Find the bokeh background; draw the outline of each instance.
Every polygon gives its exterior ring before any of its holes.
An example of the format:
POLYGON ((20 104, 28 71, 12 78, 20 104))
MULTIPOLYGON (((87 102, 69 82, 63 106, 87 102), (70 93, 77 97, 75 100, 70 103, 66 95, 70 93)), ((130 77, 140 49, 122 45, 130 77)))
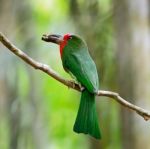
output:
MULTIPOLYGON (((0 31, 4 33, 14 44, 37 61, 50 65, 56 71, 65 78, 70 79, 69 75, 65 73, 62 67, 58 46, 51 43, 46 43, 40 40, 43 33, 56 33, 60 34, 69 33, 74 33, 83 37, 87 43, 91 54, 97 66, 98 72, 100 76, 100 88, 106 90, 111 90, 117 92, 123 97, 129 101, 150 111, 150 0, 21 0, 0 0, 0 31)), ((86 135, 74 133, 72 129, 75 120, 80 99, 80 93, 68 88, 45 74, 32 68, 10 52, 1 44, 0 47, 0 149, 101 149, 150 149, 150 121, 146 122, 139 116, 123 107, 119 104, 112 100, 102 97, 97 97, 97 108, 99 117, 99 121, 103 136, 102 140, 98 141, 86 135)))

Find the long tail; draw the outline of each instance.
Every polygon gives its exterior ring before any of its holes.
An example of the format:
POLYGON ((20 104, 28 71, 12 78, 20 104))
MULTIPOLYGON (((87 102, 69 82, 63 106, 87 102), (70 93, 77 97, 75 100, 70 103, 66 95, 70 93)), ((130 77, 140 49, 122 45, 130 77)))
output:
POLYGON ((80 104, 78 112, 74 126, 73 130, 78 133, 82 133, 91 135, 92 136, 97 139, 100 139, 101 137, 100 129, 99 128, 97 115, 95 103, 95 95, 90 93, 90 92, 87 91, 89 90, 85 90, 82 92, 80 104))

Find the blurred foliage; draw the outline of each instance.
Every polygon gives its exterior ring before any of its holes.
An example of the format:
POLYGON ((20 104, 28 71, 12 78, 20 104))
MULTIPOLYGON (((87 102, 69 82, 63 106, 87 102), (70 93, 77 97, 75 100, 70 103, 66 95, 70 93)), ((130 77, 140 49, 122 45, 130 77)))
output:
MULTIPOLYGON (((22 116, 20 126, 22 129, 19 139, 18 146, 22 146, 23 143, 26 146, 20 148, 36 148, 34 136, 31 132, 33 131, 31 125, 35 128, 37 124, 34 125, 34 117, 39 117, 42 122, 41 127, 35 130, 42 129, 50 142, 50 148, 81 149, 79 148, 86 149, 91 145, 87 142, 89 137, 82 135, 75 134, 72 129, 77 112, 80 96, 77 92, 70 90, 50 77, 38 71, 32 70, 32 68, 21 62, 17 58, 13 58, 19 63, 17 70, 14 75, 18 75, 17 81, 12 84, 18 83, 17 92, 17 102, 21 103, 21 114, 22 116)), ((59 55, 58 47, 44 43, 40 39, 41 35, 46 32, 55 32, 63 34, 63 33, 76 31, 75 33, 83 35, 87 40, 92 33, 92 36, 96 35, 94 43, 91 44, 92 49, 105 51, 104 55, 112 58, 112 52, 110 44, 112 40, 111 35, 111 27, 112 23, 109 21, 111 17, 109 13, 110 9, 110 1, 100 0, 101 5, 96 9, 100 10, 100 17, 95 18, 96 12, 91 12, 95 21, 94 25, 88 22, 80 27, 86 30, 78 30, 75 24, 81 25, 80 21, 84 21, 80 14, 81 19, 73 20, 73 17, 70 13, 70 1, 52 0, 32 0, 30 1, 13 3, 14 10, 17 4, 16 11, 17 24, 11 34, 16 34, 18 39, 16 45, 19 45, 26 50, 26 52, 38 60, 44 63, 50 64, 52 68, 59 72, 63 76, 69 79, 69 75, 64 72, 59 55), (86 31, 88 25, 93 26, 88 35, 86 31)), ((11 131, 8 131, 7 121, 3 119, 3 123, 1 123, 0 128, 0 138, 0 148, 7 149, 8 147, 8 140, 11 131)), ((89 5, 84 0, 79 1, 80 10, 88 14, 88 10, 85 10, 84 4, 89 5)), ((106 58, 101 56, 101 63, 105 63, 106 58)), ((96 61, 99 66, 99 55, 96 61)), ((117 116, 114 110, 112 115, 117 116)), ((109 64, 109 58, 108 58, 106 64, 109 64)), ((96 51, 92 51, 96 53, 101 53, 96 51)), ((11 78, 7 75, 7 79, 11 78)), ((84 14, 83 17, 88 15, 84 14)), ((89 47, 90 43, 88 43, 89 47)))
MULTIPOLYGON (((32 68, 13 55, 8 52, 7 53, 3 46, 0 51, 0 135, 0 148, 5 149, 47 149, 51 148, 58 149, 84 149, 93 148, 120 149, 122 146, 120 114, 120 106, 107 100, 101 99, 97 103, 97 107, 100 119, 100 126, 102 130, 103 138, 101 141, 94 140, 88 136, 81 134, 79 135, 73 132, 73 127, 77 112, 80 99, 80 93, 68 88, 45 74, 32 68)), ((55 33, 62 34, 70 32, 73 33, 78 34, 86 40, 91 54, 97 66, 98 72, 100 75, 100 87, 104 89, 112 90, 117 90, 116 79, 116 54, 114 36, 114 5, 112 0, 42 0, 30 0, 22 1, 16 0, 10 1, 0 0, 1 3, 0 8, 0 18, 1 22, 0 26, 0 30, 6 33, 13 43, 39 62, 48 64, 62 76, 70 80, 70 76, 63 70, 60 57, 60 54, 57 46, 49 43, 45 43, 40 39, 43 33, 55 33)))

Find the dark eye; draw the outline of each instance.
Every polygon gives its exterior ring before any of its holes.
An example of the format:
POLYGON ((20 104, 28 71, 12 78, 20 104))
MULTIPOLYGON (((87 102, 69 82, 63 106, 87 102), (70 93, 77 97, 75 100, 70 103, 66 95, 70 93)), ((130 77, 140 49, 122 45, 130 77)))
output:
POLYGON ((63 38, 65 40, 73 39, 72 38, 72 34, 71 36, 68 32, 68 34, 65 34, 63 38))
POLYGON ((73 38, 71 34, 69 37, 69 40, 73 38))

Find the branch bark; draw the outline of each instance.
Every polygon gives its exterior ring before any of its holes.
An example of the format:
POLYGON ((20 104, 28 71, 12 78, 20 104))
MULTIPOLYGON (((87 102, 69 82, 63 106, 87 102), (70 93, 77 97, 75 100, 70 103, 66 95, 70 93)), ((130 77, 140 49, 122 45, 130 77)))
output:
MULTIPOLYGON (((65 85, 69 87, 70 88, 74 89, 81 92, 84 88, 85 87, 82 87, 78 84, 73 81, 67 80, 63 78, 47 65, 36 61, 30 57, 21 50, 14 45, 0 32, 0 40, 1 42, 6 48, 19 57, 28 64, 36 69, 38 69, 44 72, 53 78, 65 85)), ((119 103, 123 106, 129 109, 130 110, 134 111, 141 116, 146 120, 149 120, 150 118, 150 111, 146 110, 135 105, 129 102, 124 99, 117 93, 109 91, 100 90, 97 92, 97 96, 103 96, 108 97, 112 99, 113 99, 119 103)))

